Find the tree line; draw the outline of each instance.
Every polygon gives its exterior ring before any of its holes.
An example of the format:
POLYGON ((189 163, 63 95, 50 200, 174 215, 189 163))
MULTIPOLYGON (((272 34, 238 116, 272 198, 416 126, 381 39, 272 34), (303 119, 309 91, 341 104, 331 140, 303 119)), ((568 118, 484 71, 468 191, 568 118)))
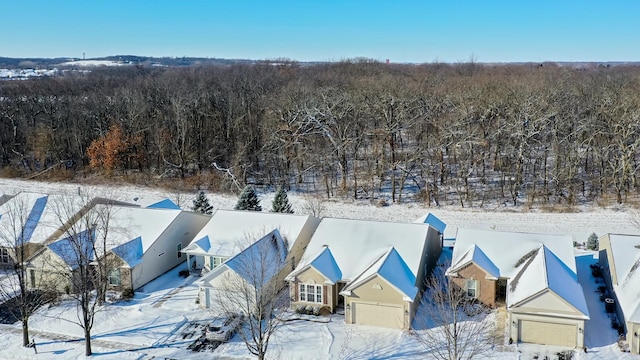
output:
POLYGON ((81 74, 68 73, 57 78, 0 82, 0 169, 6 175, 46 176, 51 171, 65 171, 79 177, 97 173, 104 176, 185 179, 198 178, 199 186, 217 190, 238 190, 248 184, 317 192, 329 197, 375 198, 385 193, 396 203, 412 196, 431 205, 456 204, 466 207, 498 202, 510 205, 544 206, 561 203, 570 205, 609 199, 621 203, 634 199, 638 189, 638 146, 640 142, 640 67, 630 65, 573 67, 550 64, 492 65, 478 63, 401 65, 357 59, 335 63, 307 65, 287 60, 234 66, 195 66, 180 68, 129 67, 100 69, 81 74))

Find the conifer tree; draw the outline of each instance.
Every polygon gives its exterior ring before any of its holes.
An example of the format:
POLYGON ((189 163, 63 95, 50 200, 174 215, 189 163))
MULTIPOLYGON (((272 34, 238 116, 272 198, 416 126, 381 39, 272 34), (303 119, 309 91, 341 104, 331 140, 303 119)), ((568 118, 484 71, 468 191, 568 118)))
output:
POLYGON ((587 249, 592 250, 598 250, 599 248, 599 243, 598 236, 594 233, 593 233, 588 237, 587 242, 587 249))
POLYGON ((289 203, 287 194, 283 187, 279 187, 272 202, 272 212, 283 213, 294 213, 290 203, 289 203))
POLYGON ((253 187, 246 186, 243 190, 239 197, 238 201, 235 207, 235 211, 236 210, 262 211, 262 206, 260 206, 258 197, 253 187))
POLYGON ((210 204, 208 199, 203 191, 200 191, 196 198, 193 201, 192 211, 210 215, 213 211, 213 206, 211 205, 210 204))

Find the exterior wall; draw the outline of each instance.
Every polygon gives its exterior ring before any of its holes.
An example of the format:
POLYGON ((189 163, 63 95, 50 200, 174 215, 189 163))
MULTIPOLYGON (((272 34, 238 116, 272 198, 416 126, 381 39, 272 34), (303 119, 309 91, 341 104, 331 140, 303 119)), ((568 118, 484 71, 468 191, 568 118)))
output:
POLYGON ((415 285, 420 289, 424 289, 426 280, 436 266, 442 250, 442 238, 440 233, 432 227, 429 226, 425 245, 423 249, 423 261, 417 273, 416 280, 421 282, 415 285))
POLYGON ((629 333, 633 334, 633 332, 629 330, 624 313, 617 298, 617 295, 613 289, 613 285, 618 283, 617 276, 614 263, 609 234, 602 236, 599 240, 599 264, 602 270, 602 277, 611 297, 615 299, 615 308, 619 323, 625 325, 625 330, 629 339, 629 333))
MULTIPOLYGON (((353 317, 351 311, 354 302, 364 302, 370 304, 386 304, 402 306, 405 317, 403 321, 402 329, 409 329, 412 319, 412 310, 411 303, 407 302, 403 299, 403 295, 399 292, 385 280, 376 275, 356 288, 352 290, 352 295, 345 297, 345 322, 350 325, 353 321, 353 317)), ((395 327, 395 324, 390 324, 389 327, 395 327)))
POLYGON ((325 284, 326 278, 318 272, 314 268, 310 268, 297 276, 295 280, 289 283, 289 288, 291 303, 291 308, 295 309, 299 306, 325 306, 329 307, 330 311, 334 313, 338 301, 337 297, 339 296, 336 285, 329 285, 325 284), (303 302, 299 301, 299 283, 308 284, 323 285, 323 302, 322 304, 314 302, 303 302))
POLYGON ((631 353, 636 355, 640 354, 640 324, 628 322, 625 323, 627 331, 626 336, 626 340, 629 347, 631 353))
POLYGON ((188 246, 194 235, 197 234, 210 218, 206 215, 190 212, 182 211, 176 218, 143 254, 142 262, 133 268, 131 278, 133 290, 136 290, 178 265, 186 261, 187 256, 183 252, 178 258, 177 244, 182 244, 182 248, 188 246))
POLYGON ((287 255, 286 262, 287 265, 281 270, 277 277, 283 281, 288 274, 295 269, 303 255, 321 219, 310 216, 296 239, 286 239, 289 244, 290 250, 287 255))
POLYGON ((38 289, 50 291, 56 291, 62 293, 72 290, 72 284, 70 280, 71 274, 68 270, 68 265, 60 258, 48 249, 45 249, 32 257, 29 262, 27 274, 27 283, 29 288, 34 288, 33 285, 38 289))
POLYGON ((519 322, 525 320, 559 324, 566 324, 575 325, 577 330, 577 341, 576 348, 584 348, 584 320, 549 316, 543 316, 519 313, 510 310, 508 318, 509 318, 508 325, 509 336, 515 343, 519 337, 519 322))
POLYGON ((121 283, 120 286, 110 285, 107 283, 108 290, 122 291, 128 288, 133 290, 131 287, 131 271, 121 259, 112 253, 107 253, 106 260, 107 268, 112 269, 118 268, 120 271, 120 279, 121 283))
POLYGON ((478 280, 478 290, 477 288, 478 295, 477 300, 488 306, 494 307, 495 304, 497 281, 486 279, 487 273, 481 268, 475 264, 472 263, 457 272, 458 276, 452 278, 454 283, 461 288, 466 290, 466 280, 478 280))
POLYGON ((553 292, 549 291, 545 291, 535 296, 518 306, 511 309, 512 311, 516 311, 520 313, 529 313, 533 314, 538 313, 552 313, 556 316, 577 317, 585 316, 576 310, 569 304, 553 292))

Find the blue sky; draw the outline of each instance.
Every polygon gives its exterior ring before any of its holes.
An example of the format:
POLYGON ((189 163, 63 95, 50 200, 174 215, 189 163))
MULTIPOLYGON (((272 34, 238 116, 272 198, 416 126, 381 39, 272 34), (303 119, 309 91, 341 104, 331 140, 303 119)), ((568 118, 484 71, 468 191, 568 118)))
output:
POLYGON ((640 0, 579 1, 514 0, 504 1, 445 1, 373 0, 363 1, 333 0, 299 1, 196 0, 3 0, 0 4, 0 56, 17 57, 81 57, 84 52, 87 58, 124 54, 179 57, 183 56, 258 59, 288 58, 303 61, 335 61, 347 58, 364 57, 395 62, 462 62, 473 58, 480 62, 549 61, 640 61, 640 0))

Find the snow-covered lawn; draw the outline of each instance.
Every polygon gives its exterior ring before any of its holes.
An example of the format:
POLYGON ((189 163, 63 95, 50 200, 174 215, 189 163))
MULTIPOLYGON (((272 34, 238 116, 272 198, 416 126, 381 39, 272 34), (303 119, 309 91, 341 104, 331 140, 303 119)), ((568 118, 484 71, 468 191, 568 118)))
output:
MULTIPOLYGON (((137 359, 166 358, 185 359, 215 358, 252 359, 237 335, 211 353, 192 352, 186 348, 201 332, 197 324, 204 324, 215 316, 197 307, 196 300, 198 288, 192 284, 194 277, 182 278, 176 274, 184 264, 143 287, 132 301, 115 303, 98 315, 93 331, 93 350, 99 359, 137 359)), ((572 235, 577 242, 585 242, 589 234, 594 232, 599 236, 607 233, 640 234, 640 228, 635 227, 632 220, 636 213, 624 208, 583 207, 574 213, 547 213, 514 208, 461 209, 445 207, 431 208, 415 203, 377 207, 366 201, 325 201, 323 216, 410 222, 430 211, 450 226, 488 228, 499 230, 572 235)), ((345 326, 342 315, 332 315, 329 322, 291 321, 274 335, 268 355, 270 359, 405 359, 428 358, 418 343, 408 334, 400 331, 354 325, 345 326)), ((63 301, 60 305, 41 309, 32 318, 30 325, 37 344, 38 354, 21 346, 21 328, 19 324, 0 326, 0 359, 75 359, 84 357, 84 341, 77 341, 82 335, 82 328, 72 323, 76 316, 75 303, 63 301)), ((576 352, 576 359, 624 359, 633 356, 619 352, 616 342, 617 338, 596 292, 597 286, 588 266, 595 261, 594 253, 576 250, 576 256, 579 280, 584 289, 591 318, 585 325, 585 342, 589 352, 576 352)), ((119 199, 149 204, 167 196, 188 209, 195 194, 183 194, 157 189, 125 185, 92 189, 98 195, 105 192, 115 194, 119 199)), ((78 184, 43 183, 17 180, 0 179, 0 193, 13 193, 22 190, 50 193, 77 192, 78 184)), ((546 355, 552 359, 560 349, 533 345, 520 344, 505 347, 504 352, 494 352, 491 359, 531 359, 537 354, 541 360, 546 355)), ((208 194, 213 208, 232 209, 237 197, 229 195, 208 194)), ((294 209, 300 209, 306 198, 296 194, 288 194, 294 209)), ((263 208, 269 209, 274 194, 262 194, 261 199, 263 208)))

